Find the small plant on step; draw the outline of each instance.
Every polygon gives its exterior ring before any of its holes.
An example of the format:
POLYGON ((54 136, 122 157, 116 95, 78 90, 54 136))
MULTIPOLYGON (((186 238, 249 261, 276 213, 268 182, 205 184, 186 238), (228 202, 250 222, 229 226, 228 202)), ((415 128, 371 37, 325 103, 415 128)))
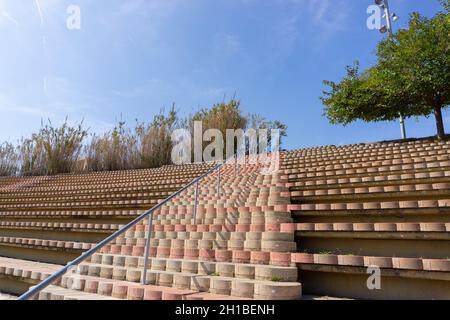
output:
POLYGON ((283 278, 281 277, 273 276, 271 279, 272 282, 279 282, 283 281, 283 278))

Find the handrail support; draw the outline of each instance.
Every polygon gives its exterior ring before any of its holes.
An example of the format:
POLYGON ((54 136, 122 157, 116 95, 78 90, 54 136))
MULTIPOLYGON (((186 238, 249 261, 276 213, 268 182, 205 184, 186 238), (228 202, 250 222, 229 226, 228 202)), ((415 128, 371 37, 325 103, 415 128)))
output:
POLYGON ((153 213, 151 213, 150 215, 149 213, 148 224, 148 229, 146 243, 145 251, 144 264, 144 268, 141 281, 142 284, 145 285, 147 284, 147 278, 148 262, 150 251, 151 239, 152 229, 153 213))
POLYGON ((221 167, 219 167, 218 170, 217 188, 217 195, 220 196, 220 192, 221 180, 221 167))
POLYGON ((199 185, 199 181, 196 182, 195 190, 194 205, 193 220, 193 224, 196 224, 196 220, 197 212, 198 203, 199 185))

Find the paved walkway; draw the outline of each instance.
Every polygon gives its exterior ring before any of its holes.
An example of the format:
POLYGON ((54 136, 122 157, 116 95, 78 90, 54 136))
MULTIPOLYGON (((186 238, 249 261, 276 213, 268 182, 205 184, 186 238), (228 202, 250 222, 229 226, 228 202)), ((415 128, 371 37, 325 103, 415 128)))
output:
MULTIPOLYGON (((0 275, 5 274, 9 275, 12 274, 25 277, 31 277, 32 273, 40 277, 44 275, 50 275, 58 270, 63 266, 53 264, 43 263, 32 261, 2 257, 0 257, 0 275)), ((1 292, 2 287, 0 290, 0 300, 14 300, 18 297, 5 293, 1 292)))
POLYGON ((51 274, 59 270, 62 266, 60 265, 44 263, 26 260, 17 259, 2 257, 0 257, 0 268, 4 267, 5 268, 11 268, 24 270, 28 271, 46 273, 51 274))
POLYGON ((3 293, 0 292, 0 300, 15 300, 17 297, 7 294, 3 293))

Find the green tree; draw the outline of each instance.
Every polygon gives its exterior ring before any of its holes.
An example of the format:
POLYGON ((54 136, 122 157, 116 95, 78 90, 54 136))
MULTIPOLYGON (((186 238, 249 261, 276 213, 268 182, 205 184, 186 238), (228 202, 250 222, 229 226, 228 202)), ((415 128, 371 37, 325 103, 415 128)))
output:
POLYGON ((444 125, 442 117, 442 109, 447 108, 450 103, 449 85, 450 81, 450 39, 449 0, 442 1, 444 11, 437 14, 432 18, 427 18, 417 13, 411 14, 408 28, 400 30, 391 37, 380 42, 377 47, 377 63, 372 67, 360 73, 358 63, 347 67, 345 76, 340 83, 329 81, 324 81, 325 85, 329 86, 330 90, 323 92, 321 99, 325 107, 324 111, 331 123, 347 124, 359 119, 365 121, 390 121, 396 119, 400 113, 405 117, 426 116, 434 115, 436 120, 437 136, 442 139, 445 137, 444 125))

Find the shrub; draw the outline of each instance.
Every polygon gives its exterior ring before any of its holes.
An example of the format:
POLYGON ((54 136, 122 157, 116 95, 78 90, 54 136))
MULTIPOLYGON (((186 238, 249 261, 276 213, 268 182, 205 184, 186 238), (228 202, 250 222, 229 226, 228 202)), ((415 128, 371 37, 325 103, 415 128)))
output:
MULTIPOLYGON (((232 99, 229 102, 216 104, 210 109, 204 108, 189 117, 188 121, 191 134, 193 136, 194 126, 194 121, 201 121, 203 132, 209 129, 218 129, 224 138, 224 144, 227 145, 226 136, 226 129, 233 129, 235 130, 239 129, 245 130, 252 129, 268 129, 268 152, 270 149, 270 144, 272 139, 270 129, 280 129, 280 139, 286 136, 287 126, 279 121, 270 121, 258 114, 244 114, 240 107, 241 103, 240 100, 232 99)), ((249 148, 248 139, 245 146, 247 152, 249 148)), ((237 153, 237 144, 235 144, 234 153, 237 153)), ((203 148, 210 143, 208 142, 204 142, 203 148)), ((224 150, 224 156, 226 156, 226 150, 224 150)))
POLYGON ((85 148, 86 162, 86 171, 110 171, 131 169, 137 167, 137 160, 133 157, 136 144, 135 138, 125 126, 125 122, 121 122, 114 127, 112 131, 106 133, 100 136, 94 134, 85 148))
POLYGON ((4 142, 6 143, 0 144, 0 176, 12 176, 18 174, 19 162, 19 156, 15 148, 12 144, 4 142))
POLYGON ((135 127, 127 128, 125 122, 119 122, 112 130, 102 134, 92 134, 88 140, 88 130, 83 127, 83 121, 69 126, 67 118, 61 126, 56 127, 50 122, 28 138, 22 138, 16 148, 10 143, 0 144, 0 175, 13 175, 19 173, 25 176, 48 175, 86 171, 90 172, 123 170, 160 167, 171 163, 172 144, 171 135, 175 129, 189 128, 193 136, 193 121, 202 121, 204 130, 215 128, 220 130, 225 138, 227 129, 270 129, 274 128, 281 129, 281 136, 286 136, 286 126, 277 121, 271 122, 258 115, 244 115, 240 107, 240 101, 233 99, 228 102, 216 104, 210 109, 204 108, 193 115, 186 118, 181 118, 173 105, 166 115, 163 108, 149 123, 136 121, 135 127))
POLYGON ((19 147, 21 165, 20 165, 22 175, 50 175, 74 172, 80 157, 84 140, 87 135, 87 131, 83 129, 82 122, 73 126, 69 125, 66 119, 62 126, 58 127, 54 127, 50 121, 42 128, 30 138, 22 140, 19 147))
POLYGON ((174 106, 173 105, 166 117, 163 108, 154 118, 152 122, 148 124, 142 123, 138 123, 135 129, 135 133, 137 142, 137 150, 140 160, 139 168, 153 168, 172 163, 171 162, 171 156, 172 146, 171 133, 176 129, 181 127, 182 120, 180 119, 174 106))
POLYGON ((137 122, 134 129, 130 129, 125 126, 125 122, 121 122, 111 131, 99 136, 94 134, 90 142, 85 148, 87 171, 110 171, 143 168, 154 168, 171 163, 171 151, 172 147, 171 132, 179 126, 180 121, 174 106, 166 116, 163 109, 154 117, 153 121, 147 124, 144 122, 137 122))

